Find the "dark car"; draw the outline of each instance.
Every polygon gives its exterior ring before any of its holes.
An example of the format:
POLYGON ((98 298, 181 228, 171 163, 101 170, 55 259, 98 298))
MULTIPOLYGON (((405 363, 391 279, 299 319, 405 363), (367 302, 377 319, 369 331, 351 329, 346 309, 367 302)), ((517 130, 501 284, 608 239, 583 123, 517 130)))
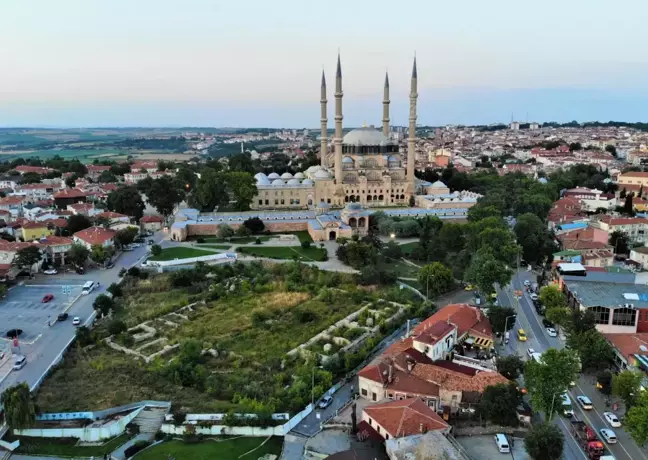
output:
POLYGON ((114 267, 115 266, 114 262, 110 261, 112 262, 109 262, 106 266, 107 269, 110 269, 114 267))
POLYGON ((23 333, 22 329, 10 329, 6 334, 7 337, 12 339, 18 337, 23 333))
POLYGON ((550 321, 545 318, 543 318, 542 321, 542 323, 545 328, 554 327, 554 324, 550 321))
POLYGON ((52 294, 47 294, 43 297, 42 302, 43 303, 47 303, 54 299, 54 295, 52 294))
POLYGON ((69 315, 66 313, 62 313, 57 316, 57 321, 61 322, 67 320, 69 315))

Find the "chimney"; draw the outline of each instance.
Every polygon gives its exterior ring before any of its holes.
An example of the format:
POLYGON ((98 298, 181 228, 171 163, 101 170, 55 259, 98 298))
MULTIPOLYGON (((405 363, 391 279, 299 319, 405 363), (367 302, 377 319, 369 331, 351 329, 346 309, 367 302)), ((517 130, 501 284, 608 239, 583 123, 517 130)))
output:
POLYGON ((425 425, 422 423, 420 423, 420 433, 422 434, 426 433, 427 430, 425 425))
POLYGON ((406 337, 409 337, 410 331, 410 319, 408 319, 407 322, 407 328, 406 337))
POLYGON ((414 366, 414 363, 411 361, 407 361, 407 364, 408 372, 411 372, 414 366))
POLYGON ((393 381, 393 366, 390 362, 388 370, 388 383, 390 383, 390 385, 393 381))

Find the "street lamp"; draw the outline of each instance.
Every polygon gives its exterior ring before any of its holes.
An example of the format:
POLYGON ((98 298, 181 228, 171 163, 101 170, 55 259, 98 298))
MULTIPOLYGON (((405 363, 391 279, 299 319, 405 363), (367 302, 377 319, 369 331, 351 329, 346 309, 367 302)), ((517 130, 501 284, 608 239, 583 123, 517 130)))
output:
POLYGON ((392 240, 394 240, 396 235, 394 234, 396 233, 391 233, 390 236, 392 240))
POLYGON ((551 409, 549 414, 548 415, 549 420, 547 421, 551 421, 553 416, 554 410, 554 408, 555 396, 560 393, 560 394, 564 393, 560 391, 556 392, 555 392, 552 397, 551 409))
POLYGON ((503 344, 505 339, 505 335, 507 331, 508 320, 511 318, 516 318, 516 315, 509 315, 511 316, 507 316, 505 320, 505 327, 502 336, 502 344, 503 344))

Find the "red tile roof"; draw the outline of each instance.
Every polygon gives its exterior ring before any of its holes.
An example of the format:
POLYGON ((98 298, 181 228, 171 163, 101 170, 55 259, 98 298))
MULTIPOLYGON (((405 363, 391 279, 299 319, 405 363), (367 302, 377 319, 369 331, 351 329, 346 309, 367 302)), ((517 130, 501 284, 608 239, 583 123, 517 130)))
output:
POLYGON ((614 334, 603 334, 606 339, 611 343, 613 347, 617 349, 628 361, 633 354, 648 354, 640 347, 648 348, 648 333, 616 333, 614 334))
MULTIPOLYGON (((619 178, 624 177, 648 178, 648 172, 634 171, 629 171, 631 172, 626 172, 619 175, 619 178)), ((619 184, 619 186, 622 186, 626 184, 624 184, 619 184)))
POLYGON ((114 237, 117 233, 116 231, 95 226, 78 232, 74 233, 74 237, 82 240, 92 245, 96 244, 100 245, 114 237))
POLYGON ((102 217, 110 219, 117 218, 128 218, 129 216, 115 212, 109 211, 105 211, 96 215, 96 217, 102 217))
POLYGON ((86 167, 89 173, 107 171, 111 169, 111 166, 99 165, 87 165, 86 167))
POLYGON ((386 430, 389 435, 393 438, 403 437, 421 433, 421 426, 425 431, 446 430, 449 426, 435 411, 430 408, 419 398, 409 398, 411 399, 399 400, 375 404, 364 408, 364 412, 379 425, 386 430))
POLYGON ((414 330, 414 336, 420 335, 432 326, 439 322, 448 322, 457 326, 458 331, 457 335, 460 337, 469 332, 473 335, 490 339, 492 339, 493 334, 492 329, 488 320, 480 309, 466 304, 450 304, 440 310, 416 326, 414 330))
POLYGON ((30 221, 22 224, 22 228, 27 229, 32 229, 47 228, 47 222, 38 222, 30 221))
POLYGON ((73 239, 69 238, 51 235, 40 239, 39 243, 45 246, 70 245, 73 244, 73 239))
POLYGON ((160 216, 151 215, 149 216, 144 216, 140 219, 140 223, 152 223, 157 222, 162 223, 164 219, 160 216))
POLYGON ((53 171, 53 169, 49 168, 34 166, 23 165, 15 167, 15 170, 21 173, 25 173, 32 172, 39 174, 46 174, 49 172, 53 171))
POLYGON ((87 193, 82 191, 82 190, 75 188, 71 189, 67 188, 55 193, 54 197, 55 199, 74 198, 79 198, 86 197, 87 193))
POLYGON ((24 198, 23 196, 5 196, 7 197, 0 198, 0 205, 15 205, 20 204, 23 202, 24 198))
POLYGON ((510 381, 497 372, 488 372, 490 371, 479 372, 473 376, 467 375, 466 373, 433 364, 425 364, 417 363, 412 370, 412 374, 426 381, 436 383, 440 387, 447 391, 477 392, 482 394, 486 387, 502 383, 506 384, 510 381))

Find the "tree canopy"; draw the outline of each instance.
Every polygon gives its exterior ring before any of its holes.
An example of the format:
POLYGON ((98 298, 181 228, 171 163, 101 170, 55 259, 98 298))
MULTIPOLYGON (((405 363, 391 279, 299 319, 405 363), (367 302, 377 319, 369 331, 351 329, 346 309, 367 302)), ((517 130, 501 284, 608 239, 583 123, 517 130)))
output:
POLYGON ((439 262, 434 262, 421 268, 418 275, 418 280, 421 285, 425 287, 426 297, 435 297, 442 293, 450 291, 454 285, 454 281, 451 270, 439 262))
POLYGON ((560 405, 560 394, 567 391, 571 382, 575 380, 580 368, 580 364, 576 353, 568 349, 559 350, 551 348, 542 354, 542 362, 531 360, 527 361, 525 365, 524 378, 530 397, 531 404, 536 411, 542 411, 550 418, 560 405))
POLYGON ((112 211, 132 217, 139 221, 143 215, 145 206, 140 193, 135 186, 126 186, 110 192, 107 198, 107 208, 112 211))
POLYGON ((548 423, 544 423, 539 425, 535 425, 528 433, 524 442, 526 451, 533 460, 558 460, 562 457, 564 446, 564 437, 558 426, 548 423))
POLYGON ((23 268, 30 268, 41 260, 42 256, 40 247, 33 245, 35 246, 29 246, 21 249, 16 253, 16 257, 14 262, 18 267, 23 268))
POLYGON ((147 196, 147 201, 161 214, 165 216, 165 218, 172 214, 175 208, 184 198, 184 190, 178 188, 176 183, 170 176, 164 175, 159 178, 152 180, 150 187, 146 194, 147 196))
POLYGON ((511 382, 510 384, 499 384, 486 387, 482 395, 480 403, 480 410, 483 416, 490 422, 498 425, 511 426, 517 426, 518 422, 516 410, 522 399, 515 383, 511 382))
POLYGON ((34 403, 28 385, 24 382, 6 388, 0 396, 0 403, 4 408, 4 420, 11 429, 22 429, 29 428, 34 425, 36 412, 34 403))

